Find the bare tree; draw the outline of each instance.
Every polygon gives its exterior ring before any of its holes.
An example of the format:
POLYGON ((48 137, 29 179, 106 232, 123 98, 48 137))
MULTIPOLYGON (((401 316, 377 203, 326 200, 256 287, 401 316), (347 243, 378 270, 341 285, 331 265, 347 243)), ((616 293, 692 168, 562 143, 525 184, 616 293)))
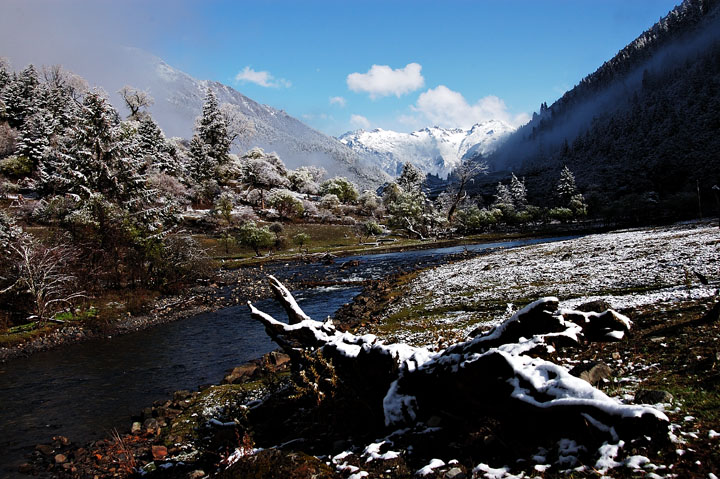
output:
POLYGON ((482 174, 486 174, 488 170, 488 166, 486 162, 468 158, 464 158, 458 168, 454 171, 457 181, 454 185, 453 191, 450 192, 450 206, 448 210, 447 217, 448 222, 451 222, 459 204, 467 197, 466 188, 475 176, 482 174))
POLYGON ((84 297, 84 293, 76 289, 77 278, 69 272, 69 268, 77 258, 76 253, 70 247, 63 245, 48 247, 29 236, 24 235, 22 239, 9 244, 6 253, 14 271, 14 282, 0 291, 0 295, 16 291, 26 291, 33 299, 32 309, 40 322, 47 320, 63 305, 72 304, 73 300, 84 297))
POLYGON ((59 64, 48 66, 42 66, 42 76, 45 82, 53 89, 64 89, 75 102, 79 103, 84 95, 90 90, 90 86, 86 80, 78 75, 66 70, 59 64))
POLYGON ((138 120, 147 113, 142 110, 152 105, 154 102, 153 98, 145 91, 136 89, 128 85, 124 85, 118 92, 122 97, 130 113, 127 118, 131 120, 138 120))
POLYGON ((231 144, 237 140, 242 143, 243 140, 249 139, 255 132, 251 120, 244 115, 236 106, 228 103, 223 103, 220 107, 220 112, 222 117, 226 124, 228 137, 231 144))

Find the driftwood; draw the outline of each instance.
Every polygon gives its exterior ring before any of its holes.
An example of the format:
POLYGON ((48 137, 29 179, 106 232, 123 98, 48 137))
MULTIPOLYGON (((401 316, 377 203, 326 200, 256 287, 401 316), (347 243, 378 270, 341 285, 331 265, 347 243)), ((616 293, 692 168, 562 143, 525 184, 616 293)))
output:
POLYGON ((491 418, 513 435, 530 435, 535 433, 586 440, 590 437, 600 441, 639 438, 645 436, 659 439, 668 437, 668 419, 662 412, 649 407, 622 404, 552 362, 536 357, 539 352, 546 355, 563 347, 584 345, 591 341, 619 341, 632 326, 627 318, 611 310, 599 313, 559 310, 557 298, 544 298, 532 303, 489 332, 438 352, 402 344, 385 344, 372 335, 357 336, 350 333, 337 331, 330 320, 323 322, 311 320, 299 307, 288 290, 271 276, 269 283, 290 317, 290 324, 279 321, 250 305, 253 318, 263 323, 269 336, 289 355, 300 369, 309 355, 320 355, 333 366, 342 387, 352 389, 352 396, 372 411, 367 420, 367 427, 382 431, 415 426, 441 417, 444 424, 468 429, 491 418))

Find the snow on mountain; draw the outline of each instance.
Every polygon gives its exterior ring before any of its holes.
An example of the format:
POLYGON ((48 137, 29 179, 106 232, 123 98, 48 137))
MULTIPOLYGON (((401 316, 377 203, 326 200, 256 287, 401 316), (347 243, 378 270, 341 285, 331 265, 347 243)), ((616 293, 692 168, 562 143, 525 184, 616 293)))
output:
POLYGON ((243 131, 236 143, 236 151, 243 152, 257 146, 269 151, 276 151, 289 167, 294 168, 304 165, 324 166, 330 176, 337 175, 347 176, 362 187, 374 187, 387 180, 387 176, 378 168, 365 165, 356 153, 336 139, 311 128, 283 111, 256 102, 229 86, 218 82, 195 79, 189 75, 172 67, 157 57, 136 49, 126 49, 132 51, 135 58, 145 64, 146 75, 131 84, 137 88, 148 89, 155 100, 150 112, 168 136, 179 136, 187 138, 191 136, 195 119, 200 113, 208 87, 214 91, 221 105, 226 104, 243 125, 243 131))
POLYGON ((99 86, 106 90, 112 103, 122 115, 128 114, 118 90, 126 85, 146 91, 154 98, 154 104, 148 109, 167 137, 177 136, 188 139, 192 137, 195 119, 200 115, 208 87, 215 92, 220 104, 227 104, 242 121, 244 132, 235 144, 234 152, 241 153, 258 146, 268 151, 276 151, 289 168, 296 168, 303 165, 314 165, 324 167, 330 176, 338 175, 348 177, 362 188, 375 188, 390 178, 377 167, 365 165, 359 155, 336 139, 311 128, 281 110, 257 103, 231 87, 218 82, 197 79, 169 65, 159 58, 141 49, 125 47, 103 47, 89 50, 82 55, 68 55, 64 58, 48 57, 41 54, 15 59, 13 63, 23 66, 31 61, 37 65, 62 63, 65 68, 82 76, 93 86, 99 86))
POLYGON ((427 128, 409 133, 401 133, 393 131, 378 129, 370 131, 360 130, 346 133, 338 138, 341 142, 355 151, 369 162, 373 162, 388 174, 395 176, 399 174, 404 163, 409 161, 426 173, 446 177, 460 162, 465 157, 473 157, 487 154, 495 150, 509 134, 516 129, 501 120, 490 120, 475 125, 470 129, 448 129, 437 127, 427 128))

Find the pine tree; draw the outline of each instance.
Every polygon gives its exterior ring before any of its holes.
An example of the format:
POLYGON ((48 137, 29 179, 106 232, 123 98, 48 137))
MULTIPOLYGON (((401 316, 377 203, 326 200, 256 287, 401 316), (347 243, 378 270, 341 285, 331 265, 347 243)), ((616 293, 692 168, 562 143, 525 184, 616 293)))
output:
POLYGON ((205 144, 207 148, 207 153, 214 161, 218 165, 222 165, 227 162, 231 143, 228 134, 227 125, 219 107, 216 96, 212 90, 208 89, 202 113, 197 122, 197 135, 205 144))
POLYGON ((510 189, 505 185, 499 182, 496 188, 495 198, 494 205, 501 208, 506 208, 513 209, 514 207, 513 198, 510 189))
POLYGON ((153 169, 159 172, 167 172, 175 175, 179 174, 181 168, 176 159, 172 154, 172 149, 168 144, 162 131, 149 114, 144 114, 141 118, 138 128, 138 140, 140 153, 153 169))
POLYGON ((527 191, 525 186, 524 181, 519 180, 513 172, 511 175, 511 180, 509 190, 512 199, 512 203, 517 210, 524 210, 527 206, 527 191))
POLYGON ((54 122, 51 114, 47 111, 40 111, 26 120, 21 127, 16 149, 16 155, 25 157, 31 160, 35 168, 47 155, 54 132, 54 122))
POLYGON ((98 91, 86 94, 78 119, 78 124, 67 141, 63 143, 63 150, 54 155, 44 168, 53 177, 46 179, 57 192, 74 194, 81 198, 86 199, 93 195, 100 194, 107 199, 133 211, 142 209, 150 194, 146 186, 143 165, 135 137, 121 125, 116 111, 98 91))
POLYGON ((577 189, 574 175, 566 165, 561 171, 559 180, 556 187, 556 194, 562 205, 567 205, 572 197, 577 193, 577 189))
POLYGON ((406 192, 419 192, 427 176, 419 169, 410 162, 406 162, 403 166, 402 171, 397 180, 397 184, 406 192))
POLYGON ((31 79, 33 70, 26 73, 27 76, 23 78, 14 74, 12 79, 2 91, 2 101, 5 106, 5 116, 10 126, 14 128, 19 128, 22 124, 27 116, 31 115, 34 111, 35 93, 31 79))
POLYGON ((196 134, 191 140, 189 150, 190 156, 187 170, 189 176, 195 183, 199 184, 213 177, 217 165, 213 158, 209 154, 208 148, 204 141, 196 134))

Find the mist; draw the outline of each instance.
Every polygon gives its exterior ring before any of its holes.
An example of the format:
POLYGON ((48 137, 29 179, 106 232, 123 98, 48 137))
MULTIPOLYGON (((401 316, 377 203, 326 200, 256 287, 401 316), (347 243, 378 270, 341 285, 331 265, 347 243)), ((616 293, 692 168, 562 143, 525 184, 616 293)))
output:
POLYGON ((694 29, 664 45, 655 48, 651 47, 630 54, 650 57, 625 72, 617 72, 608 62, 588 77, 590 81, 581 83, 566 93, 548 109, 546 113, 538 115, 527 124, 517 130, 489 159, 490 166, 497 171, 519 169, 529 161, 542 161, 545 155, 559 148, 565 141, 571 143, 591 126, 594 119, 614 112, 629 107, 633 94, 642 88, 643 78, 646 73, 659 74, 674 65, 682 64, 695 54, 705 49, 712 43, 720 39, 720 16, 713 16, 703 23, 699 29, 694 29), (545 121, 550 127, 542 127, 545 121))

